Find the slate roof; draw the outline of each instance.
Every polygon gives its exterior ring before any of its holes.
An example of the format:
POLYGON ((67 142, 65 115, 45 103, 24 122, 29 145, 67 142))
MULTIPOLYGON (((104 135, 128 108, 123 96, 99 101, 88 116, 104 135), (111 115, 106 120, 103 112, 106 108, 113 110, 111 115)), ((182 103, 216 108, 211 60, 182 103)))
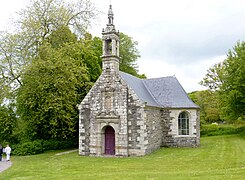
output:
POLYGON ((149 106, 154 106, 164 108, 199 108, 188 96, 187 94, 177 79, 173 76, 164 77, 160 78, 144 79, 140 79, 136 77, 129 74, 123 72, 119 72, 119 73, 123 80, 127 83, 130 88, 132 88, 139 98, 143 101, 149 106))

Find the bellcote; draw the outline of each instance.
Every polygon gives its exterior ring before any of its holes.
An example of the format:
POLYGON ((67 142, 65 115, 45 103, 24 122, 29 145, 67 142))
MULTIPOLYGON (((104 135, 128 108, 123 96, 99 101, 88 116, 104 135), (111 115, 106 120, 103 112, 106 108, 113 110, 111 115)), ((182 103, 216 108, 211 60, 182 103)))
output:
POLYGON ((103 49, 102 50, 103 54, 102 55, 102 60, 103 64, 102 65, 103 70, 106 69, 112 69, 118 71, 119 71, 119 59, 120 61, 119 54, 119 44, 120 40, 119 37, 119 33, 120 32, 116 31, 114 23, 114 15, 112 9, 112 5, 109 6, 108 15, 108 23, 106 24, 106 28, 103 29, 102 32, 103 49))

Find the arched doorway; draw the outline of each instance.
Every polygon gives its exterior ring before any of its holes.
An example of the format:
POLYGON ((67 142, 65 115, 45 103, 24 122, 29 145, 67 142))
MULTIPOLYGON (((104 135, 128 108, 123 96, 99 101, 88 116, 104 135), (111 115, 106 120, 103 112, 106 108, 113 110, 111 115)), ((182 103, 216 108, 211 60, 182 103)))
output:
POLYGON ((110 126, 107 126, 105 130, 105 154, 108 155, 115 155, 115 133, 114 129, 110 126))

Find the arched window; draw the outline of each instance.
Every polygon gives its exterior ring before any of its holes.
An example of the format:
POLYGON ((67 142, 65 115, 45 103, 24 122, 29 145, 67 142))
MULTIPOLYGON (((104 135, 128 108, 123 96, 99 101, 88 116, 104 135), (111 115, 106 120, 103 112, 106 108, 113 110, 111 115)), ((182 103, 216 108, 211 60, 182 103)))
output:
POLYGON ((189 135, 189 117, 187 112, 181 112, 178 117, 178 127, 179 135, 189 135))

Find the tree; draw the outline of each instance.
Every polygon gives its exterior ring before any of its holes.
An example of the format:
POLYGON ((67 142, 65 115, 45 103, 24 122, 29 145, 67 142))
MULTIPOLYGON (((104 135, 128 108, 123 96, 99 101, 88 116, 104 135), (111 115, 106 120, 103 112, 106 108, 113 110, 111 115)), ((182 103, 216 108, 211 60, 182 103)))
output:
MULTIPOLYGON (((77 36, 82 37, 90 24, 92 19, 96 17, 97 13, 97 10, 89 0, 81 0, 65 2, 62 0, 32 0, 29 6, 19 12, 19 17, 15 23, 16 25, 16 30, 12 33, 0 33, 0 79, 1 86, 4 86, 5 90, 9 90, 13 97, 15 95, 15 91, 22 85, 22 76, 24 69, 38 53, 39 48, 47 37, 49 37, 52 33, 58 29, 69 26, 77 36)), ((1 95, 6 96, 2 92, 1 95)))
MULTIPOLYGON (((59 48, 58 43, 68 44, 75 41, 70 47, 73 48, 82 48, 78 45, 76 35, 82 37, 97 12, 92 3, 88 0, 81 0, 69 2, 65 2, 62 0, 32 0, 30 6, 24 9, 19 12, 19 19, 15 22, 16 28, 15 33, 1 32, 0 35, 0 99, 0 104, 8 104, 16 101, 16 92, 18 92, 18 111, 21 116, 15 125, 18 124, 18 128, 15 129, 14 133, 16 136, 29 137, 22 131, 29 127, 30 132, 26 131, 30 134, 35 131, 36 126, 29 126, 31 121, 31 116, 36 109, 25 104, 25 99, 21 99, 22 97, 27 98, 32 94, 35 98, 35 89, 34 85, 36 81, 32 82, 28 82, 32 78, 29 72, 36 68, 37 70, 38 62, 42 65, 50 63, 55 58, 62 58, 57 51, 61 51, 60 49, 51 49, 46 48, 47 52, 54 53, 53 57, 47 57, 47 62, 37 60, 42 59, 41 55, 47 45, 47 39, 55 30, 58 33, 52 35, 52 39, 48 39, 54 48, 59 48), (70 31, 68 25, 77 34, 60 33, 63 31, 70 31), (71 37, 61 36, 62 34, 71 35, 71 37), (27 119, 28 113, 26 112, 30 112, 30 117, 27 119), (32 87, 34 89, 28 89, 28 87, 32 87), (64 39, 68 39, 67 43, 64 39), (31 64, 33 60, 35 63, 31 64), (33 111, 31 114, 31 108, 33 111)), ((76 90, 78 96, 84 96, 90 84, 87 75, 86 64, 77 61, 75 66, 74 61, 67 63, 73 67, 77 67, 80 68, 82 74, 78 79, 82 80, 76 90)), ((80 58, 82 57, 75 57, 78 53, 71 53, 73 56, 65 55, 64 60, 80 58)), ((72 127, 76 124, 70 122, 74 121, 75 117, 66 123, 65 129, 72 127)), ((59 134, 56 128, 52 134, 51 132, 50 136, 59 138, 55 134, 59 134)), ((67 130, 67 136, 70 136, 74 129, 74 128, 67 130)), ((75 72, 69 72, 75 76, 70 76, 76 79, 75 72)), ((61 69, 61 64, 60 66, 56 64, 58 69, 61 69)), ((74 111, 70 113, 74 116, 74 111)), ((7 116, 2 116, 3 118, 7 116)), ((33 123, 38 123, 37 121, 33 123)))
POLYGON ((237 42, 233 49, 228 52, 227 58, 224 62, 225 69, 223 86, 221 86, 220 93, 220 97, 222 100, 222 107, 223 117, 226 119, 232 119, 234 120, 240 118, 238 117, 243 117, 245 121, 245 42, 237 42))
POLYGON ((79 43, 80 42, 82 46, 82 59, 84 59, 84 63, 85 63, 88 69, 89 75, 91 82, 96 82, 102 71, 101 65, 102 63, 101 55, 102 53, 102 40, 96 37, 93 38, 91 34, 87 33, 86 33, 84 37, 85 38, 80 39, 79 43))
POLYGON ((138 42, 133 40, 133 38, 123 33, 120 33, 120 50, 119 48, 121 60, 120 63, 120 70, 124 72, 126 72, 135 76, 145 78, 145 75, 142 75, 138 74, 137 65, 136 61, 140 56, 140 54, 136 46, 138 45, 138 42))
POLYGON ((24 49, 25 45, 23 40, 24 38, 17 34, 16 35, 12 35, 7 33, 2 33, 0 37, 1 44, 0 45, 0 82, 3 88, 4 86, 6 91, 7 89, 12 93, 22 84, 21 81, 22 69, 27 63, 30 59, 31 55, 28 49, 24 49))
POLYGON ((220 88, 223 84, 225 71, 224 69, 225 67, 223 62, 221 62, 216 64, 207 70, 207 74, 206 75, 200 83, 202 85, 207 87, 211 90, 216 91, 214 90, 219 90, 220 88))
POLYGON ((10 103, 10 105, 7 106, 5 105, 0 106, 0 142, 6 142, 11 143, 15 141, 15 139, 13 135, 14 128, 16 127, 17 119, 15 115, 14 109, 13 108, 10 103))
POLYGON ((73 43, 77 42, 77 36, 73 33, 71 31, 68 26, 61 26, 61 27, 51 33, 52 34, 48 36, 45 40, 45 42, 49 42, 52 48, 59 48, 66 44, 67 43, 73 43))
MULTIPOLYGON (((33 0, 31 5, 20 12, 20 17, 15 33, 1 33, 0 38, 1 42, 0 47, 0 83, 1 87, 0 97, 1 103, 6 102, 16 102, 18 115, 17 124, 13 134, 25 140, 44 139, 63 139, 74 138, 78 123, 78 114, 76 106, 83 98, 101 73, 101 66, 102 42, 100 38, 91 36, 86 30, 92 20, 96 15, 97 11, 92 5, 89 0, 78 0, 78 4, 74 4, 74 1, 66 3, 61 0, 33 0)), ((122 34, 121 44, 122 66, 124 71, 138 76, 136 63, 139 53, 136 47, 137 43, 132 40, 132 38, 122 34)))
POLYGON ((203 91, 197 91, 190 93, 189 94, 190 98, 200 107, 200 118, 202 123, 207 123, 216 122, 220 121, 219 103, 219 99, 217 91, 205 90, 203 91))
POLYGON ((28 123, 28 127, 27 131, 31 140, 36 139, 66 139, 74 137, 76 122, 77 124, 78 114, 76 106, 91 86, 87 73, 87 69, 82 60, 78 61, 81 57, 80 50, 81 47, 79 43, 75 43, 67 44, 58 49, 52 47, 48 43, 41 46, 39 52, 39 56, 33 60, 31 64, 27 67, 23 77, 23 84, 18 93, 17 104, 18 102, 18 112, 22 120, 28 123))
POLYGON ((63 0, 32 0, 31 5, 19 12, 20 16, 18 23, 19 24, 18 28, 28 40, 32 44, 38 44, 42 43, 44 39, 46 39, 51 33, 64 26, 69 26, 73 29, 75 34, 80 37, 86 33, 87 29, 91 22, 91 19, 96 17, 97 13, 96 9, 90 1, 91 0, 84 0, 70 1, 66 2, 63 0))
POLYGON ((221 118, 228 120, 235 120, 239 118, 245 119, 245 75, 244 77, 245 71, 245 42, 237 42, 233 49, 228 51, 227 58, 221 63, 216 65, 209 70, 206 76, 201 83, 206 86, 207 86, 211 89, 217 90, 218 94, 219 94, 221 118))

